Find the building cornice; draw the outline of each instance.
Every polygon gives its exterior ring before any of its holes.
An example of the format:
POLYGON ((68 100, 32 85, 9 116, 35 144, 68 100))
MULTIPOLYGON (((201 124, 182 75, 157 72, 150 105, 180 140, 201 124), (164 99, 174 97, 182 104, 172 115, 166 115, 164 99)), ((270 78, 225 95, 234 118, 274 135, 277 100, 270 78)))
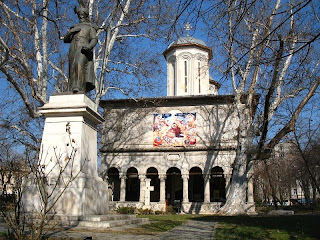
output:
POLYGON ((143 148, 139 147, 123 148, 112 148, 104 147, 100 148, 100 152, 105 153, 125 153, 144 152, 152 152, 156 153, 161 152, 174 152, 172 153, 179 152, 189 152, 210 151, 235 151, 237 147, 225 146, 221 146, 217 145, 217 146, 209 146, 181 147, 147 147, 143 148))
POLYGON ((174 49, 179 48, 187 48, 194 47, 199 48, 208 52, 209 54, 209 60, 211 60, 213 56, 212 53, 212 49, 206 46, 204 46, 200 44, 194 43, 187 43, 183 44, 179 44, 171 46, 163 52, 164 57, 166 58, 166 55, 171 51, 174 49))
MULTIPOLYGON (((203 105, 226 104, 231 104, 235 103, 235 95, 191 95, 189 96, 173 96, 152 98, 130 99, 119 99, 105 100, 101 100, 100 105, 103 108, 115 109, 132 108, 139 108, 160 107, 164 107, 187 106, 199 106, 203 105)), ((241 103, 245 104, 248 95, 243 95, 241 98, 241 103)), ((254 110, 258 102, 259 95, 256 95, 254 103, 254 110)))

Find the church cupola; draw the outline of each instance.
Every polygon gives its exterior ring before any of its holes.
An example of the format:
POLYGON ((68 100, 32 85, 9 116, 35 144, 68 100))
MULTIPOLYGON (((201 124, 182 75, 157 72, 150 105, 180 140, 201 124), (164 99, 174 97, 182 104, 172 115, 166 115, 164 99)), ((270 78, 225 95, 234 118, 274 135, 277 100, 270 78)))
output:
POLYGON ((201 95, 217 94, 219 86, 217 82, 210 78, 209 71, 209 62, 212 58, 212 49, 207 46, 204 41, 190 36, 182 37, 170 44, 163 54, 167 63, 167 96, 201 95))

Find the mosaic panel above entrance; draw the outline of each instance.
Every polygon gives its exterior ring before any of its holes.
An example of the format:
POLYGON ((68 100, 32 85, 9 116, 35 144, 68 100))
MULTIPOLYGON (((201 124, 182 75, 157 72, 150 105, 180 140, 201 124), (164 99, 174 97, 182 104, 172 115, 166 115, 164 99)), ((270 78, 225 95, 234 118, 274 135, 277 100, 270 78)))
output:
POLYGON ((168 113, 164 114, 154 114, 153 129, 153 146, 158 147, 166 147, 170 146, 175 147, 192 146, 196 146, 196 113, 176 113, 174 114, 168 113))

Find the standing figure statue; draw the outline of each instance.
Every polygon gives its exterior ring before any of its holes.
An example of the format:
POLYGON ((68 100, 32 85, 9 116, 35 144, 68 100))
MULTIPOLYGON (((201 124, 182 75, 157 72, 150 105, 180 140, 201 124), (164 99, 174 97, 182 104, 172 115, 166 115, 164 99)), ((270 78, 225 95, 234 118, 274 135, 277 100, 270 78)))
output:
POLYGON ((79 19, 79 23, 71 27, 68 31, 64 38, 64 43, 70 43, 69 54, 69 73, 68 92, 79 93, 87 93, 95 88, 95 79, 93 57, 93 49, 97 42, 97 33, 95 28, 88 18, 89 14, 88 8, 80 7, 74 9, 75 13, 77 14, 79 19))

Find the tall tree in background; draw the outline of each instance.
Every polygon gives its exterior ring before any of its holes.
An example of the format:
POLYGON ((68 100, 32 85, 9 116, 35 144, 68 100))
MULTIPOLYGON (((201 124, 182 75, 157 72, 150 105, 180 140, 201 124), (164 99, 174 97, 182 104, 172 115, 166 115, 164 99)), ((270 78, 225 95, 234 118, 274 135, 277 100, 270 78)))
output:
POLYGON ((46 0, 37 0, 25 1, 11 0, 9 1, 0 1, 0 33, 0 77, 2 81, 1 92, 1 105, 0 126, 7 129, 7 134, 29 148, 38 149, 40 142, 40 134, 42 127, 42 121, 37 109, 48 101, 48 96, 56 92, 61 92, 65 89, 68 78, 67 73, 67 58, 68 46, 61 40, 68 28, 78 21, 73 8, 80 5, 88 7, 91 22, 97 27, 98 41, 94 54, 95 56, 96 90, 92 97, 97 104, 102 97, 109 98, 119 96, 137 97, 145 95, 157 94, 160 87, 158 78, 162 75, 161 67, 158 63, 161 49, 157 49, 155 43, 164 43, 166 39, 160 36, 166 36, 172 16, 175 12, 174 8, 166 2, 154 0, 147 1, 141 0, 135 1, 129 0, 121 1, 117 0, 109 1, 96 0, 80 1, 46 0))
POLYGON ((319 175, 320 165, 319 152, 320 148, 319 139, 319 134, 320 124, 317 120, 319 117, 319 107, 317 102, 309 106, 308 116, 306 113, 303 119, 299 119, 293 133, 294 140, 297 150, 296 161, 294 165, 296 169, 296 181, 300 183, 304 192, 305 197, 308 205, 310 202, 310 193, 312 190, 312 197, 315 202, 317 193, 320 193, 320 173, 319 175), (307 195, 309 195, 309 199, 307 199, 307 195))
POLYGON ((319 48, 320 25, 319 18, 320 10, 316 1, 308 0, 294 0, 290 1, 272 0, 263 1, 249 0, 223 0, 211 5, 205 4, 198 8, 196 21, 200 15, 208 30, 209 41, 217 53, 217 58, 213 60, 216 70, 220 71, 221 80, 226 85, 230 80, 232 92, 235 96, 234 104, 240 121, 238 129, 236 156, 233 166, 233 172, 227 201, 221 210, 221 213, 232 215, 245 213, 247 180, 248 175, 251 170, 251 161, 269 158, 271 152, 284 136, 293 131, 297 120, 301 112, 316 91, 320 82, 319 69, 320 60, 318 56, 319 48), (261 96, 256 113, 252 115, 255 111, 254 99, 257 95, 261 96), (292 107, 290 112, 285 109, 288 104, 292 107))

